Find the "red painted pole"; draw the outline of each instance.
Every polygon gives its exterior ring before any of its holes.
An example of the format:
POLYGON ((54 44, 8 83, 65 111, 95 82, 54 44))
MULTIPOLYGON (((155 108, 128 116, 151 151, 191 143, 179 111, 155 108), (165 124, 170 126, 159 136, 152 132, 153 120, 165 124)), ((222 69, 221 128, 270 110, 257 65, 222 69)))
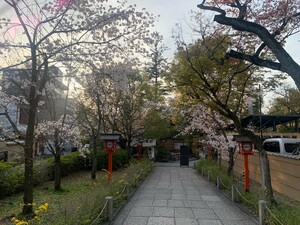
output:
POLYGON ((108 181, 111 182, 112 178, 112 151, 109 151, 108 154, 108 181))
POLYGON ((249 175, 248 160, 248 155, 246 154, 244 154, 244 179, 245 177, 244 182, 245 192, 248 192, 250 188, 249 175))
POLYGON ((140 142, 137 146, 138 154, 138 160, 140 160, 142 155, 142 145, 140 142))

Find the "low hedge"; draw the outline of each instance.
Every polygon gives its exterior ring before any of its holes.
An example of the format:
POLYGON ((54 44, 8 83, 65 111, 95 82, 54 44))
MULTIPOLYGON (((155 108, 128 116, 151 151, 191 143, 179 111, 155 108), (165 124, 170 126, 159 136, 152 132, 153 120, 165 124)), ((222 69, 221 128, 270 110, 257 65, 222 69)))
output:
MULTIPOLYGON (((74 152, 64 155, 61 156, 61 176, 66 176, 71 173, 83 170, 87 168, 86 161, 86 159, 85 158, 81 156, 79 152, 74 152)), ((55 175, 55 162, 54 157, 47 159, 47 163, 49 166, 48 170, 48 175, 50 175, 50 180, 53 180, 55 175)))
MULTIPOLYGON (((113 170, 116 170, 125 166, 125 165, 129 163, 129 151, 121 149, 122 150, 117 150, 117 151, 113 153, 113 170)), ((99 170, 106 169, 107 169, 108 165, 108 153, 104 151, 100 151, 97 156, 97 165, 99 170)))
MULTIPOLYGON (((24 164, 19 164, 7 162, 0 162, 0 198, 2 198, 18 192, 23 190, 24 178, 24 164)), ((66 176, 71 173, 86 169, 90 169, 90 165, 91 159, 89 155, 85 158, 81 156, 79 152, 73 152, 68 154, 61 156, 61 176, 66 176)), ((54 179, 55 169, 55 163, 54 158, 50 158, 42 160, 36 160, 34 163, 33 173, 34 185, 36 185, 54 179)), ((114 170, 124 166, 129 162, 128 151, 124 150, 119 150, 113 154, 113 168, 114 170)), ((107 158, 108 154, 104 151, 100 151, 97 156, 98 162, 98 170, 107 169, 107 158)))
POLYGON ((13 193, 20 191, 22 186, 24 182, 24 166, 20 165, 14 163, 0 162, 0 198, 7 196, 13 193))

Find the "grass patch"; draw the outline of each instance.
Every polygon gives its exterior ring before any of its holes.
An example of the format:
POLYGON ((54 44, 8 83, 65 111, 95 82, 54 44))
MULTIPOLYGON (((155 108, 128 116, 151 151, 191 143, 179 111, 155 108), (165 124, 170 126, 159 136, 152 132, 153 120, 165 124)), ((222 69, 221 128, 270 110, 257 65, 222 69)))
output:
POLYGON ((219 175, 221 181, 220 188, 225 190, 230 189, 232 184, 234 181, 232 177, 229 177, 224 169, 219 167, 215 162, 211 160, 207 160, 203 159, 203 160, 198 161, 195 166, 195 169, 201 174, 203 173, 204 176, 208 176, 208 171, 210 174, 210 181, 215 184, 217 184, 217 178, 219 175))
MULTIPOLYGON (((211 182, 216 184, 217 176, 221 177, 221 188, 231 197, 231 186, 234 184, 238 190, 237 202, 245 206, 252 212, 258 216, 258 202, 261 198, 261 191, 260 186, 255 184, 251 184, 251 188, 249 192, 245 192, 242 180, 235 180, 227 175, 226 171, 222 168, 215 162, 211 160, 206 160, 204 159, 197 162, 195 169, 201 174, 208 177, 208 171, 210 175, 211 182)), ((281 224, 288 225, 300 225, 300 202, 294 201, 275 193, 276 199, 279 205, 267 205, 273 215, 267 213, 268 217, 267 218, 266 224, 273 225, 277 225, 281 224)))
MULTIPOLYGON (((126 197, 123 193, 125 182, 127 182, 131 190, 142 180, 149 174, 152 169, 152 161, 146 159, 129 163, 127 167, 114 172, 112 182, 108 184, 106 171, 98 172, 96 180, 91 180, 89 171, 77 172, 66 177, 62 178, 62 191, 55 192, 53 188, 53 182, 47 182, 34 188, 34 203, 38 206, 48 202, 49 205, 49 209, 43 218, 43 224, 60 225, 69 225, 74 224, 81 225, 90 224, 95 220, 105 203, 105 197, 109 195, 115 197, 114 206, 115 208, 124 201, 126 197)), ((0 218, 20 213, 22 208, 21 204, 23 195, 21 193, 0 200, 0 218)), ((98 224, 105 219, 104 217, 100 217, 95 224, 98 224)))

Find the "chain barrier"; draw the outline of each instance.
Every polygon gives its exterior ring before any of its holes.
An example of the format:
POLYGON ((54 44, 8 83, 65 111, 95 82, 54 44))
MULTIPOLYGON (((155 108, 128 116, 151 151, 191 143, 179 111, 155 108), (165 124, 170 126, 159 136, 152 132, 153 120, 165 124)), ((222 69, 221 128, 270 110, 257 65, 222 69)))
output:
MULTIPOLYGON (((106 200, 104 205, 102 209, 101 210, 101 211, 98 215, 90 225, 96 224, 95 223, 100 217, 103 213, 105 209, 106 209, 108 204, 108 200, 106 200)), ((113 199, 116 200, 122 197, 123 197, 123 196, 125 192, 128 187, 128 184, 125 184, 121 192, 118 196, 113 199)))
POLYGON ((280 221, 279 220, 271 211, 266 205, 265 208, 269 213, 272 217, 273 218, 277 221, 275 222, 278 222, 278 224, 283 225, 285 225, 280 221))
POLYGON ((246 202, 252 205, 256 206, 256 203, 253 203, 248 200, 242 195, 238 189, 238 188, 235 187, 236 192, 237 192, 242 199, 246 202))
POLYGON ((210 177, 212 180, 217 180, 217 178, 213 176, 214 175, 210 172, 212 171, 209 171, 210 177))
POLYGON ((201 170, 202 176, 205 176, 206 169, 204 168, 206 167, 201 167, 201 170))
MULTIPOLYGON (((207 175, 211 176, 210 177, 210 180, 213 180, 217 182, 217 177, 213 176, 214 175, 210 172, 212 171, 207 171, 207 175)), ((225 189, 229 189, 227 190, 231 189, 225 185, 221 179, 220 175, 219 178, 219 179, 223 187, 224 185, 225 189)), ((206 168, 202 167, 203 168, 203 172, 206 170, 204 169, 206 168)), ((203 174, 204 176, 204 173, 203 174)))
POLYGON ((106 208, 107 208, 108 201, 107 199, 101 211, 95 219, 90 225, 96 224, 95 223, 100 217, 103 213, 106 208))
POLYGON ((114 198, 114 200, 118 200, 118 199, 123 197, 123 195, 125 192, 128 185, 126 184, 125 184, 121 192, 118 196, 114 198))
POLYGON ((230 187, 226 186, 223 182, 220 176, 219 180, 223 187, 226 187, 224 188, 230 190, 230 187))
MULTIPOLYGON (((235 189, 239 196, 247 203, 251 205, 256 206, 256 203, 251 202, 244 197, 238 189, 236 186, 235 189)), ((267 206, 265 208, 269 213, 272 218, 280 225, 284 225, 271 211, 267 206)), ((209 174, 210 178, 211 179, 217 180, 215 179, 218 179, 214 177, 211 172, 207 170, 203 167, 202 168, 202 175, 205 176, 205 173, 206 171, 208 176, 209 174)), ((226 189, 230 190, 230 188, 224 184, 224 183, 221 178, 220 176, 219 178, 220 184, 226 189)))

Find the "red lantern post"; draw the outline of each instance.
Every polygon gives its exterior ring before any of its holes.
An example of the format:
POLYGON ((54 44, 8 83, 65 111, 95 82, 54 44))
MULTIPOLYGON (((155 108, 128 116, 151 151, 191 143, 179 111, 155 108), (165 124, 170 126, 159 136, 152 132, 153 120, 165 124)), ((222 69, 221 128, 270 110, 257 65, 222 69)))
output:
POLYGON ((99 138, 102 140, 104 140, 105 144, 105 151, 108 152, 108 181, 110 182, 112 179, 112 168, 113 152, 117 151, 116 150, 116 148, 117 142, 120 136, 119 134, 104 134, 99 138))
POLYGON ((137 146, 138 155, 138 159, 139 161, 142 157, 142 143, 138 143, 137 146))
POLYGON ((244 182, 245 192, 248 192, 250 188, 249 169, 248 159, 248 155, 252 155, 254 154, 253 151, 254 147, 253 144, 248 137, 239 136, 235 136, 234 139, 235 140, 238 142, 239 146, 239 154, 243 155, 244 157, 244 182))

